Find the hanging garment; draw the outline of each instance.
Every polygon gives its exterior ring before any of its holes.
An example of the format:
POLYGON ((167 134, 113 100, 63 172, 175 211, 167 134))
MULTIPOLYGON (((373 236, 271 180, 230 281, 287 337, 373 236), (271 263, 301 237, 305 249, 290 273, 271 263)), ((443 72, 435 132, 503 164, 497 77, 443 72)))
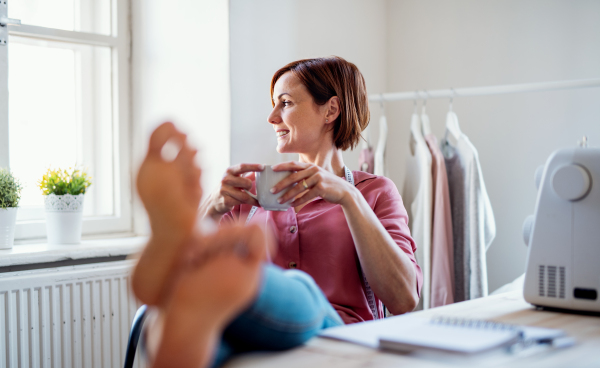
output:
POLYGON ((374 162, 374 174, 380 176, 386 176, 386 171, 384 159, 388 132, 387 121, 385 115, 382 115, 379 122, 380 126, 380 130, 378 142, 375 153, 374 162))
POLYGON ((359 156, 359 167, 360 171, 366 172, 372 174, 374 173, 374 161, 375 155, 372 148, 371 147, 367 147, 362 149, 359 156))
POLYGON ((451 206, 447 174, 444 157, 439 147, 436 137, 432 134, 427 134, 425 138, 432 157, 432 191, 433 195, 432 218, 431 257, 431 298, 430 307, 436 307, 454 303, 454 253, 451 206))
POLYGON ((362 147, 361 151, 359 155, 359 170, 365 172, 372 174, 374 173, 374 156, 375 154, 372 147, 370 143, 371 142, 370 131, 371 127, 370 124, 363 130, 363 138, 362 147))
MULTIPOLYGON (((454 146, 446 137, 440 144, 444 155, 450 191, 453 229, 454 253, 455 286, 454 301, 458 302, 488 295, 487 276, 486 252, 495 236, 496 230, 493 212, 485 186, 477 151, 465 134, 460 133, 454 146)), ((454 114, 453 118, 458 121, 453 111, 448 114, 454 114)))
POLYGON ((413 113, 411 120, 409 149, 410 153, 406 167, 406 172, 403 193, 402 197, 408 213, 410 230, 417 247, 416 258, 423 272, 422 298, 420 302, 423 309, 428 309, 430 305, 431 289, 431 230, 432 208, 432 196, 431 155, 423 136, 419 116, 413 113))

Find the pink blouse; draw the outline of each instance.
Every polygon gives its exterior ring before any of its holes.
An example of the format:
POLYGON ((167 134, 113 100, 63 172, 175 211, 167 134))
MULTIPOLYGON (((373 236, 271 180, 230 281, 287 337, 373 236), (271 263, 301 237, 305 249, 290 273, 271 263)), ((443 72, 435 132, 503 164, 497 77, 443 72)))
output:
MULTIPOLYGON (((370 320, 374 319, 367 300, 365 286, 355 245, 343 211, 340 205, 329 203, 319 198, 305 205, 297 214, 292 207, 285 212, 266 211, 259 207, 249 222, 255 224, 263 224, 272 228, 278 240, 278 251, 273 260, 275 264, 287 269, 300 269, 311 275, 346 324, 370 320)), ((414 257, 416 246, 410 235, 407 213, 403 205, 399 192, 393 182, 387 178, 353 170, 355 185, 360 191, 382 224, 402 251, 406 253, 412 262, 417 273, 417 291, 420 295, 422 280, 422 272, 414 257)), ((240 205, 225 215, 221 221, 246 221, 252 205, 240 205)), ((383 317, 383 306, 375 294, 379 317, 383 317)))

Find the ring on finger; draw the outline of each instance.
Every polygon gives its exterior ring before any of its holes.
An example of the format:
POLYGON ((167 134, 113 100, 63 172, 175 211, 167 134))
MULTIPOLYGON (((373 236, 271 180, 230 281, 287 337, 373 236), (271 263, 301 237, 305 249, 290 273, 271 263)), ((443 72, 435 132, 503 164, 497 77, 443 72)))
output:
POLYGON ((305 179, 303 179, 302 183, 306 191, 308 188, 309 188, 307 184, 305 179))

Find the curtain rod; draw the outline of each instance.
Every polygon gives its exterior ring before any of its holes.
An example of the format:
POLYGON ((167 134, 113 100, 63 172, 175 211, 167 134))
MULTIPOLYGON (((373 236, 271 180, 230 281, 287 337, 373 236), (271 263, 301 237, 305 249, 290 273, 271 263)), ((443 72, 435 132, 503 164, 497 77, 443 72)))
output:
POLYGON ((422 100, 434 98, 447 98, 490 95, 503 94, 533 92, 596 87, 600 87, 600 78, 586 79, 566 81, 560 81, 520 84, 479 87, 458 88, 454 88, 435 90, 423 90, 377 94, 372 94, 368 97, 370 102, 387 102, 405 100, 422 100))

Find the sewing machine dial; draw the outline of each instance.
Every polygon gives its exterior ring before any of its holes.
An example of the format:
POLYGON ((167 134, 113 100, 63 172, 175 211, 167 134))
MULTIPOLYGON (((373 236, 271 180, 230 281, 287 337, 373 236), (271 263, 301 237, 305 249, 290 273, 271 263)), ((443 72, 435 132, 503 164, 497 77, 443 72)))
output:
POLYGON ((552 181, 552 188, 557 195, 563 199, 570 201, 575 201, 583 199, 589 192, 591 185, 591 179, 587 169, 577 164, 569 164, 558 167, 553 174, 552 181))

